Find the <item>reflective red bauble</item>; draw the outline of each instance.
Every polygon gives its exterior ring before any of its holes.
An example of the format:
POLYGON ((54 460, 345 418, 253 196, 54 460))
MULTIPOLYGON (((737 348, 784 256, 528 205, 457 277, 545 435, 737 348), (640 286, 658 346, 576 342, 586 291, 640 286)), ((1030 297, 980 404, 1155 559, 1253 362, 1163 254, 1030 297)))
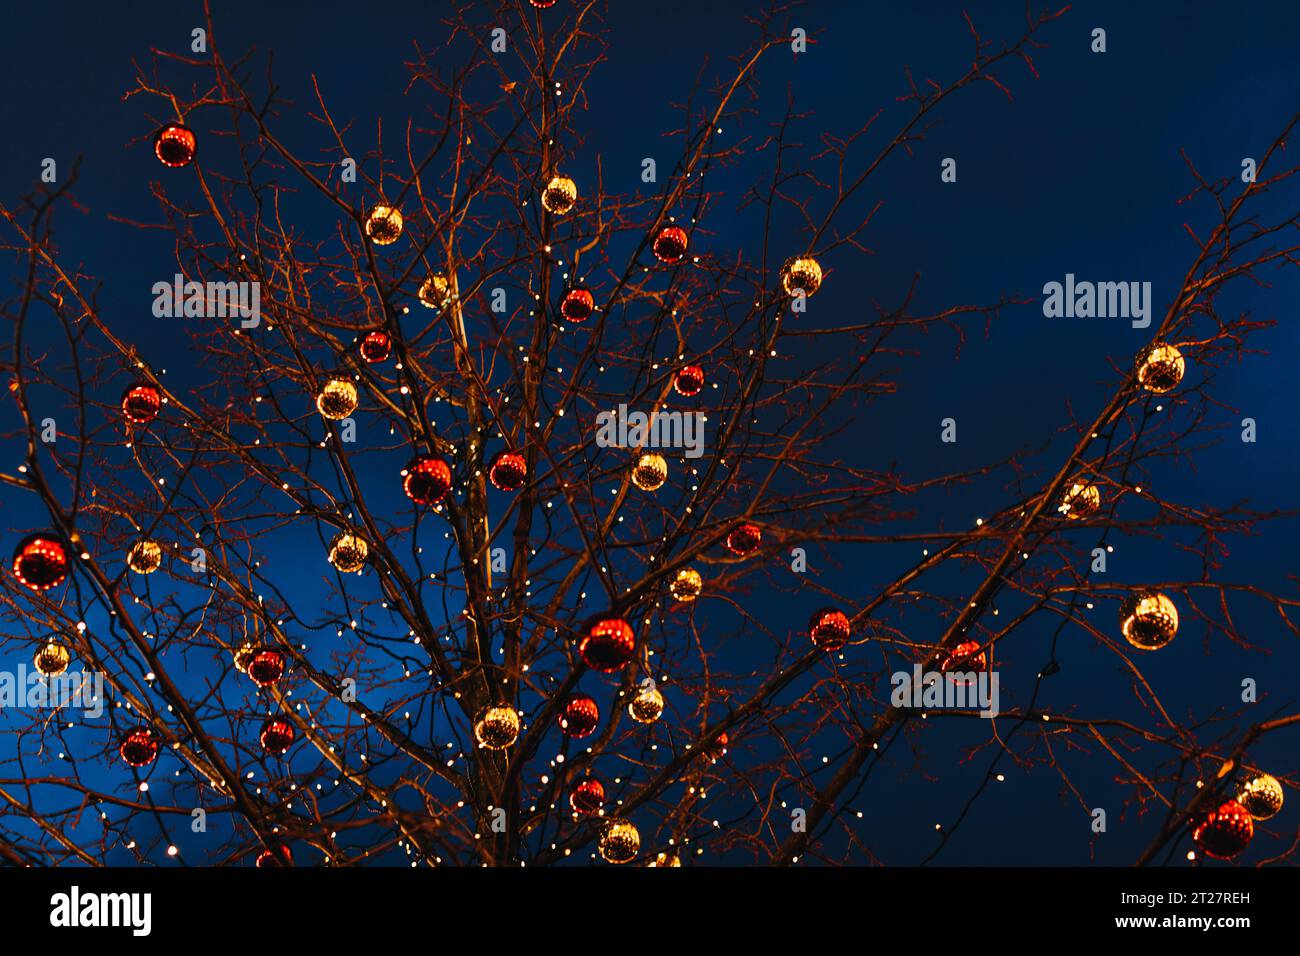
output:
POLYGON ((662 263, 673 264, 680 262, 684 257, 688 246, 688 236, 684 229, 677 226, 663 227, 656 236, 653 243, 653 253, 662 263))
POLYGON ((278 845, 274 851, 270 849, 265 849, 256 857, 255 866, 258 868, 271 867, 292 866, 292 857, 288 846, 278 845))
POLYGON ((958 644, 943 660, 940 665, 941 671, 948 675, 950 680, 959 682, 962 678, 957 675, 978 671, 983 671, 986 667, 988 660, 978 641, 966 641, 958 644))
POLYGON ((523 487, 527 478, 527 466, 525 457, 521 453, 510 451, 503 451, 494 458, 489 470, 489 478, 493 485, 500 490, 513 493, 523 487))
POLYGON ((833 651, 845 646, 851 635, 851 622, 843 612, 834 608, 824 608, 814 613, 809 624, 809 634, 814 645, 825 651, 833 651))
POLYGON ((429 456, 421 456, 412 460, 403 471, 403 487, 406 495, 418 504, 430 506, 437 504, 450 490, 452 483, 452 473, 449 465, 443 460, 429 456))
POLYGON ((284 655, 279 651, 268 647, 258 652, 247 665, 247 672, 250 678, 260 687, 268 686, 278 681, 283 675, 285 668, 284 655))
POLYGON ((262 726, 259 739, 263 748, 272 753, 281 754, 287 751, 294 741, 296 736, 295 728, 289 720, 282 718, 274 717, 268 719, 262 726))
POLYGON ((561 302, 560 311, 566 320, 576 323, 583 322, 591 316, 594 310, 594 298, 591 292, 584 288, 574 288, 567 292, 561 302))
POLYGON ((70 559, 67 546, 58 536, 48 533, 38 533, 27 536, 19 543, 13 555, 12 569, 16 578, 28 588, 38 591, 48 590, 62 583, 67 578, 70 568, 70 559))
POLYGON ((168 124, 157 130, 154 139, 154 152, 159 161, 169 168, 183 167, 192 162, 196 151, 196 136, 191 130, 181 124, 168 124))
POLYGON ((597 702, 589 695, 579 693, 571 696, 567 699, 558 717, 558 725, 567 737, 581 738, 590 735, 595 729, 599 721, 600 714, 597 702))
POLYGON ((133 768, 141 768, 150 764, 157 758, 160 746, 157 738, 149 728, 140 728, 131 732, 122 742, 119 752, 123 761, 133 768))
POLYGON ((698 365, 687 365, 677 371, 674 377, 674 389, 680 394, 687 397, 696 395, 703 389, 705 382, 705 371, 698 365))
POLYGON ((630 625, 620 617, 601 618, 590 625, 579 643, 579 652, 588 667, 605 673, 616 671, 630 661, 635 653, 636 643, 635 633, 630 625))
POLYGON ((375 330, 368 333, 362 340, 359 347, 360 354, 364 361, 371 364, 381 363, 389 358, 392 348, 392 337, 384 330, 375 330))
POLYGON ((1235 800, 1229 800, 1205 816, 1193 829, 1193 840, 1206 855, 1216 859, 1225 860, 1233 858, 1246 849, 1253 837, 1253 821, 1248 811, 1235 800))
POLYGON ((605 790, 601 781, 594 777, 586 777, 575 786, 570 795, 570 803, 574 812, 585 815, 597 814, 602 809, 605 798, 605 790))
POLYGON ((735 554, 741 556, 748 555, 758 548, 761 542, 761 531, 757 525, 746 523, 731 531, 728 535, 726 541, 727 548, 735 554))
POLYGON ((121 396, 121 409, 127 420, 134 424, 141 425, 150 423, 158 416, 163 400, 158 389, 152 385, 145 383, 138 383, 126 389, 121 396))

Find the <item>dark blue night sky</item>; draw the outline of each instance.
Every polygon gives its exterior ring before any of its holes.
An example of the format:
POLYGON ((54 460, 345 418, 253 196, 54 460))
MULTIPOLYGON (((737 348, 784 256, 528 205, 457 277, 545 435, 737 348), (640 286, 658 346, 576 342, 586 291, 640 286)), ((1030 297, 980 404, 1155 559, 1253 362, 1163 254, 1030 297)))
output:
MULTIPOLYGON (((844 325, 896 306, 917 274, 916 313, 1019 296, 992 324, 968 323, 964 343, 947 330, 916 339, 897 361, 898 390, 854 409, 837 449, 866 467, 897 468, 916 479, 989 463, 1027 448, 1042 479, 1069 438, 1059 433, 1071 414, 1090 421, 1124 366, 1150 335, 1122 320, 1043 317, 1042 284, 1065 278, 1151 282, 1157 325, 1195 252, 1182 226, 1209 223, 1205 204, 1178 204, 1192 186, 1180 149, 1209 177, 1237 177, 1243 156, 1259 156, 1300 106, 1300 4, 1123 3, 1083 1, 1042 31, 1036 79, 1019 63, 998 71, 1014 98, 986 84, 963 91, 939 111, 923 139, 893 157, 854 204, 881 207, 864 239, 871 253, 837 252, 815 309, 844 325), (957 446, 935 442, 941 418, 960 420, 957 446), (957 184, 939 181, 943 157, 958 160, 957 184), (1105 55, 1089 51, 1093 27, 1108 31, 1105 55)), ((112 326, 146 345, 173 381, 194 370, 184 325, 150 315, 151 285, 176 271, 170 238, 113 219, 157 219, 149 183, 160 175, 148 142, 154 124, 143 101, 122 99, 150 46, 184 51, 201 8, 184 4, 34 4, 7 12, 1 73, 7 134, 0 148, 0 177, 9 203, 34 187, 42 157, 55 156, 65 170, 80 156, 79 211, 62 209, 55 224, 62 255, 102 281, 99 301, 112 326)), ((849 133, 880 109, 882 132, 906 116, 904 71, 947 81, 969 64, 971 44, 963 9, 989 39, 1018 36, 1025 22, 1022 3, 854 3, 813 0, 792 15, 815 41, 807 55, 774 57, 760 72, 762 103, 742 134, 755 137, 782 111, 788 90, 810 115, 797 138, 811 151, 822 132, 849 133)), ((590 88, 585 143, 570 164, 578 179, 625 174, 632 191, 644 156, 676 157, 678 141, 664 139, 701 66, 714 79, 753 36, 743 0, 614 1, 607 16, 609 55, 590 88)), ((441 39, 437 3, 216 3, 216 39, 227 58, 251 46, 275 52, 275 73, 285 95, 308 109, 314 72, 335 116, 395 136, 420 104, 418 93, 403 94, 411 42, 441 39)), ((1244 503, 1263 511, 1294 507, 1300 457, 1294 395, 1300 279, 1294 268, 1265 275, 1271 288, 1235 287, 1219 309, 1277 323, 1251 342, 1268 353, 1217 371, 1214 444, 1183 465, 1152 474, 1162 494, 1182 502, 1244 503), (1258 420, 1258 443, 1237 441, 1243 416, 1258 420)), ((1116 767, 1100 750, 1083 758, 1061 753, 1062 766, 1093 806, 1113 807, 1109 833, 1094 841, 1086 815, 1056 772, 1040 765, 1027 775, 1005 758, 998 768, 1007 777, 983 795, 937 864, 1120 865, 1132 862, 1159 828, 1159 815, 1121 812, 1132 791, 1115 783, 1116 767)), ((964 763, 965 749, 987 740, 984 722, 953 721, 900 741, 850 802, 858 838, 880 862, 915 865, 935 846, 934 824, 951 823, 984 774, 987 751, 964 763)), ((1295 707, 1300 646, 1262 602, 1235 609, 1258 646, 1249 652, 1189 625, 1146 671, 1172 712, 1190 721, 1238 707, 1240 679, 1253 675, 1261 684, 1260 716, 1295 707)), ((1057 654, 1064 671, 1045 685, 1039 706, 1132 717, 1139 713, 1113 659, 1069 630, 1057 654)), ((1250 539, 1232 539, 1220 578, 1295 594, 1294 518, 1267 524, 1250 539)), ((919 545, 839 546, 819 580, 864 601, 916 559, 919 545)), ((924 500, 923 511, 891 530, 965 527, 1018 494, 1006 472, 924 500)), ((751 153, 734 167, 709 172, 711 185, 729 195, 708 217, 705 244, 721 256, 755 239, 755 210, 733 212, 764 161, 751 153)), ((1165 539, 1118 540, 1109 583, 1196 578, 1199 564, 1165 539)), ((1047 653, 1051 621, 1026 626, 1002 674, 1004 707, 1022 704, 1047 653)), ((1280 776, 1300 773, 1293 730, 1251 750, 1280 776)), ((292 113, 277 120, 285 141, 306 151, 316 148, 314 124, 292 113)), ((327 204, 304 201, 296 212, 302 231, 328 233, 337 217, 327 204)), ((5 529, 31 528, 24 498, 0 492, 5 529)), ((789 615, 786 602, 756 586, 747 606, 759 617, 789 615)), ((1274 833, 1294 832, 1300 796, 1292 794, 1274 833)), ((746 660, 745 633, 728 634, 728 663, 746 660)), ((1113 603, 1097 610, 1102 627, 1113 629, 1113 603)), ((10 268, 3 296, 11 296, 20 276, 10 268)), ((738 626, 718 610, 719 631, 738 626)))

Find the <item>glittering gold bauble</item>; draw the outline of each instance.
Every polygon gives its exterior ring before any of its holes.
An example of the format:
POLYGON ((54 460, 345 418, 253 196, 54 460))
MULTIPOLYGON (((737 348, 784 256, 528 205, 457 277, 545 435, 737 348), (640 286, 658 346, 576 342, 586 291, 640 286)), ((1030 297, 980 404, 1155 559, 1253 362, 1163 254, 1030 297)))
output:
POLYGON ((649 492, 655 491, 665 483, 668 472, 667 462, 662 456, 654 453, 644 453, 638 460, 633 470, 632 477, 633 484, 641 490, 649 492))
POLYGON ((789 258, 782 267, 781 276, 782 285, 787 295, 794 296, 801 293, 807 297, 811 297, 819 290, 822 280, 822 271, 818 262, 810 256, 789 258))
POLYGON ((1175 346, 1166 344, 1156 344, 1149 347, 1140 355, 1138 365, 1138 381, 1143 388, 1155 394, 1162 394, 1172 391, 1182 380, 1185 370, 1185 361, 1181 353, 1175 346))
POLYGON ((677 868, 682 866, 681 860, 677 855, 672 853, 660 852, 651 860, 647 864, 648 867, 668 867, 677 868))
POLYGON ((640 847, 640 838, 638 830, 631 822, 620 818, 613 818, 607 822, 599 838, 598 849, 601 856, 606 862, 617 864, 627 863, 635 859, 640 847))
POLYGON ((572 179, 557 175, 550 180, 543 192, 541 198, 541 204, 546 211, 554 215, 564 215, 571 211, 576 202, 578 196, 576 185, 572 179))
POLYGON ((356 386, 348 379, 336 378, 327 381, 317 397, 316 404, 321 416, 331 420, 341 420, 346 418, 357 409, 359 398, 356 386))
POLYGON ((1097 512, 1100 506, 1100 493, 1098 488, 1094 485, 1085 481, 1074 481, 1062 497, 1062 502, 1059 508, 1060 512, 1073 521, 1089 517, 1097 512))
POLYGON ((1120 620, 1122 633, 1128 642, 1139 649, 1150 650, 1159 649, 1173 640, 1177 633, 1179 621, 1176 607, 1168 597, 1159 592, 1139 591, 1129 596, 1123 603, 1120 610, 1120 620))
POLYGON ((669 588, 670 592, 675 599, 682 602, 690 602, 695 600, 702 591, 702 577, 699 572, 692 568, 682 568, 677 574, 669 588))
POLYGON ((136 573, 146 575, 154 572, 161 566, 163 555, 162 546, 157 542, 146 538, 137 542, 130 550, 127 557, 127 564, 130 570, 136 573))
POLYGON ((1283 787, 1276 778, 1268 774, 1260 773, 1242 782, 1237 789, 1237 800, 1250 814, 1255 820, 1267 820, 1278 813, 1283 805, 1284 797, 1283 787))
POLYGON ((387 245, 397 241, 403 233, 403 217, 397 209, 386 205, 376 205, 371 210, 367 217, 365 224, 366 235, 377 245, 387 245))
POLYGON ((655 722, 661 715, 665 706, 665 699, 656 687, 646 686, 641 689, 628 705, 628 711, 633 720, 646 724, 655 722))
POLYGON ((1216 859, 1226 860, 1236 856, 1246 849, 1253 837, 1253 822, 1251 816, 1243 806, 1235 801, 1227 801, 1205 816, 1193 829, 1193 839, 1205 854, 1216 859))
POLYGON ((514 708, 504 704, 486 706, 477 713, 474 723, 474 734, 479 746, 491 750, 504 750, 514 744, 520 731, 520 720, 518 714, 514 708))
POLYGON ((339 571, 345 573, 360 571, 365 565, 369 552, 369 546, 363 538, 349 532, 340 532, 330 541, 328 560, 339 571))
POLYGON ((58 676, 66 672, 71 656, 67 647, 58 641, 51 639, 38 650, 34 658, 34 666, 39 673, 48 677, 58 676))
POLYGON ((260 647, 250 642, 245 642, 233 652, 233 659, 236 669, 241 673, 246 673, 249 666, 260 650, 260 647))
POLYGON ((428 308, 441 309, 445 307, 449 300, 451 287, 447 277, 439 272, 428 276, 419 288, 418 297, 422 305, 428 308))

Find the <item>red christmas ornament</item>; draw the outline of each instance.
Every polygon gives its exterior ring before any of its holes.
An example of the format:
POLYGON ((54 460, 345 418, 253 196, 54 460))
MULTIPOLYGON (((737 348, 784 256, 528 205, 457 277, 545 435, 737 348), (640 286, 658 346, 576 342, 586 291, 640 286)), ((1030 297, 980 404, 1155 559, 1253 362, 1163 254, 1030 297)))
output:
POLYGON ((561 312, 566 319, 575 323, 581 323, 590 317, 594 310, 594 298, 591 292, 584 288, 574 288, 567 292, 561 302, 561 312))
POLYGON ((404 480, 403 487, 406 495, 418 504, 429 506, 437 504, 450 490, 452 483, 452 474, 449 465, 443 460, 429 456, 421 456, 412 460, 403 471, 404 480))
POLYGON ((1216 859, 1227 860, 1236 856, 1246 849, 1253 837, 1253 821, 1248 811, 1234 799, 1222 804, 1215 810, 1206 815, 1193 829, 1193 840, 1206 855, 1216 859))
POLYGON ((292 866, 292 857, 288 846, 282 844, 277 846, 275 850, 265 849, 257 856, 255 863, 256 868, 271 867, 292 866))
POLYGON ((677 371, 674 377, 674 389, 681 395, 689 397, 698 394, 705 385, 705 371, 698 365, 687 365, 677 371))
POLYGON ((263 725, 260 734, 260 742, 264 749, 273 753, 282 754, 287 751, 294 741, 296 734, 293 724, 286 719, 273 717, 268 719, 263 725))
POLYGON ((360 354, 367 363, 374 364, 386 361, 391 354, 392 346, 391 336, 384 330, 375 330, 368 333, 362 340, 359 347, 360 354))
POLYGON ((833 651, 845 646, 851 635, 851 621, 842 611, 832 608, 825 608, 814 613, 809 624, 810 637, 815 646, 826 651, 833 651))
POLYGON ((567 699, 558 717, 558 725, 566 736, 581 738, 590 735, 595 729, 599 721, 600 714, 597 702, 589 695, 577 693, 567 699))
POLYGON ((169 168, 177 168, 186 166, 193 160, 196 150, 196 137, 191 130, 181 124, 168 124, 157 131, 154 138, 154 152, 159 161, 169 168))
POLYGON ((974 641, 967 641, 959 644, 945 657, 940 666, 941 670, 947 674, 949 679, 959 683, 964 678, 959 678, 957 674, 984 670, 987 662, 986 656, 978 642, 974 641))
POLYGON ((131 732, 122 742, 119 752, 123 761, 133 768, 141 768, 150 764, 157 758, 160 747, 158 740, 149 728, 140 728, 131 732))
POLYGON ((745 523, 728 533, 726 541, 727 548, 735 554, 741 556, 748 555, 758 548, 761 542, 761 531, 759 527, 753 524, 745 523))
POLYGON ((662 263, 673 264, 680 262, 684 257, 688 246, 688 236, 684 229, 677 226, 667 226, 660 230, 653 241, 653 253, 662 263))
POLYGON ((532 6, 539 9, 545 9, 554 5, 557 0, 529 0, 532 6))
POLYGON ((705 748, 704 754, 711 762, 715 762, 727 753, 727 749, 729 741, 728 734, 724 731, 714 740, 712 744, 705 748))
POLYGON ((575 786, 570 795, 570 802, 574 812, 585 815, 597 814, 602 808, 605 798, 605 789, 600 780, 594 777, 586 777, 575 786))
POLYGON ((13 555, 12 569, 15 576, 24 586, 36 591, 45 591, 57 586, 67 579, 70 568, 70 560, 67 548, 61 539, 51 533, 38 533, 27 536, 19 543, 13 555))
POLYGON ((489 471, 489 478, 493 485, 500 490, 507 492, 513 492, 522 488, 527 478, 527 466, 525 457, 521 453, 510 451, 503 451, 494 458, 489 471))
POLYGON ((129 422, 139 425, 148 424, 158 416, 162 402, 161 395, 157 388, 147 383, 140 383, 127 388, 123 393, 121 399, 122 412, 129 422))
POLYGON ((635 634, 631 626, 622 618, 612 617, 599 619, 589 627, 579 643, 579 652, 588 667, 606 673, 616 671, 630 661, 635 651, 636 643, 635 634))
POLYGON ((267 648, 258 652, 248 664, 247 671, 250 678, 260 687, 268 686, 278 681, 283 675, 285 668, 285 662, 283 654, 278 650, 267 648))

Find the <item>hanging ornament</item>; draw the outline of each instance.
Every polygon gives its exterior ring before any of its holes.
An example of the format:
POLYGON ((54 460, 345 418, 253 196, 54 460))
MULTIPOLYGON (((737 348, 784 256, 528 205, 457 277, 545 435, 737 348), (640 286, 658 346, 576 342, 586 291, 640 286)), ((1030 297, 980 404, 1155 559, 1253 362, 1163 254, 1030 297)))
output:
POLYGON ((637 461, 633 469, 632 476, 633 484, 642 491, 653 492, 659 488, 665 483, 668 472, 667 462, 661 455, 654 453, 643 453, 637 461))
POLYGON ((648 684, 643 686, 628 705, 628 712, 632 719, 642 724, 650 724, 659 719, 665 707, 665 700, 662 694, 655 686, 648 684))
POLYGON ((157 388, 147 383, 138 383, 127 388, 122 394, 120 405, 124 416, 131 424, 142 425, 150 423, 158 416, 162 403, 161 394, 157 388))
POLYGON ((15 576, 24 586, 36 591, 45 591, 57 586, 67 579, 70 568, 70 560, 67 548, 59 537, 51 533, 37 533, 25 537, 17 546, 13 556, 12 569, 15 576))
POLYGON ((1063 496, 1059 511, 1071 520, 1079 520, 1092 516, 1100 509, 1100 492, 1096 485, 1083 481, 1074 481, 1069 487, 1063 496))
POLYGON ((157 158, 163 165, 172 168, 184 167, 193 161, 196 151, 196 136, 190 129, 180 124, 167 124, 157 131, 154 138, 154 151, 157 158))
POLYGON ((593 815, 599 813, 603 806, 605 798, 605 789, 600 780, 594 777, 588 776, 580 781, 570 793, 570 803, 574 812, 583 815, 593 815))
POLYGON ((489 470, 489 479, 497 489, 507 492, 514 492, 522 488, 527 479, 527 466, 525 457, 521 453, 510 451, 502 451, 494 458, 489 470))
POLYGON ((359 572, 365 565, 369 552, 368 543, 358 535, 348 532, 338 532, 330 542, 328 556, 329 562, 339 571, 345 573, 359 572))
POLYGON ((703 752, 705 757, 712 763, 716 763, 720 759, 728 752, 729 737, 725 731, 716 737, 712 744, 704 748, 703 752))
POLYGON ((162 547, 158 542, 148 539, 141 539, 132 546, 127 556, 127 566, 132 572, 142 575, 151 574, 161 566, 163 555, 162 547))
POLYGON ((448 277, 441 273, 434 273, 427 276, 418 291, 418 298, 422 305, 428 308, 442 310, 450 300, 451 286, 448 277))
POLYGON ((70 662, 71 656, 67 647, 56 639, 51 639, 42 645, 38 650, 34 658, 34 665, 37 672, 47 677, 56 677, 65 673, 70 662))
POLYGON ((967 684, 971 683, 971 671, 985 671, 987 659, 978 641, 966 641, 958 644, 945 656, 940 665, 940 670, 944 672, 950 681, 967 684))
POLYGON ((278 650, 271 648, 264 648, 256 653, 248 663, 247 668, 248 675, 258 687, 265 687, 274 684, 283 676, 285 669, 285 662, 284 655, 278 650))
POLYGON ((285 753, 293 743, 296 736, 295 728, 289 720, 277 717, 272 717, 265 721, 260 732, 259 739, 263 748, 272 753, 279 754, 285 753))
POLYGON ((1246 849, 1253 837, 1254 828, 1251 816, 1243 806, 1235 801, 1227 801, 1206 815, 1193 829, 1193 840, 1206 855, 1216 859, 1227 860, 1236 856, 1246 849))
POLYGON ((392 244, 400 238, 404 228, 402 215, 396 208, 385 205, 376 205, 370 210, 365 223, 365 233, 375 244, 380 246, 392 244))
POLYGON ((541 204, 546 211, 557 216, 562 216, 571 211, 577 200, 577 190, 576 185, 572 179, 557 175, 550 180, 543 191, 541 198, 541 204))
POLYGON ((588 667, 606 673, 614 672, 629 662, 635 653, 636 643, 635 634, 629 623, 620 617, 607 617, 598 619, 588 627, 579 644, 579 653, 588 667))
POLYGON ((1143 350, 1138 359, 1138 383, 1150 393, 1159 394, 1168 393, 1179 385, 1185 372, 1185 361, 1180 351, 1174 345, 1155 343, 1143 350))
POLYGON ((332 378, 327 381, 318 395, 316 401, 317 409, 324 418, 335 421, 345 419, 355 411, 359 402, 358 390, 351 380, 341 378, 332 378))
POLYGON ((561 301, 560 310, 565 319, 574 323, 581 323, 590 317, 594 310, 594 297, 591 292, 584 288, 572 288, 566 293, 561 301))
POLYGON ((702 577, 699 572, 692 568, 684 568, 679 570, 675 578, 669 587, 670 592, 675 599, 684 603, 694 601, 702 591, 702 577))
POLYGON ((232 655, 234 664, 238 672, 243 673, 247 673, 248 668, 254 658, 260 650, 259 646, 247 641, 242 643, 240 647, 235 650, 232 655))
POLYGON ((437 504, 450 490, 452 483, 452 473, 449 465, 443 460, 430 456, 416 456, 402 471, 404 491, 411 500, 418 504, 430 507, 437 504))
POLYGON ((702 367, 695 365, 686 365, 676 372, 673 383, 674 389, 681 395, 688 397, 696 395, 703 389, 705 382, 705 373, 702 367))
POLYGON ((1276 815, 1281 809, 1284 799, 1283 787, 1274 776, 1264 773, 1259 773, 1243 781, 1237 789, 1236 799, 1255 820, 1266 820, 1276 815))
POLYGON ((256 868, 292 866, 292 857, 288 846, 278 845, 275 851, 266 848, 256 857, 255 864, 256 868))
POLYGON ((575 738, 582 738, 591 734, 598 725, 600 714, 598 705, 594 698, 582 693, 577 693, 570 696, 565 702, 558 717, 558 724, 564 735, 575 738))
POLYGON ((549 8, 555 4, 556 0, 529 0, 532 6, 538 9, 545 9, 549 8))
POLYGON ((684 229, 677 226, 666 226, 659 231, 654 240, 652 250, 655 256, 662 262, 666 264, 674 264, 680 262, 685 256, 688 246, 688 236, 684 229))
POLYGON ((674 853, 660 852, 651 860, 647 864, 648 867, 680 868, 682 865, 680 858, 674 853))
POLYGON ((474 720, 474 734, 479 747, 490 750, 505 750, 514 744, 518 737, 521 727, 519 715, 514 708, 506 704, 494 704, 480 709, 474 720))
POLYGON ((750 523, 745 523, 734 529, 727 535, 726 544, 727 548, 733 553, 740 556, 748 555, 757 549, 761 542, 761 531, 759 527, 750 523))
POLYGON ((635 826, 626 819, 615 818, 608 820, 603 828, 598 843, 598 849, 601 856, 605 861, 614 864, 622 864, 630 862, 635 859, 640 847, 640 836, 635 826))
POLYGON ((127 735, 120 746, 119 752, 122 759, 130 766, 137 769, 149 765, 157 758, 160 748, 158 740, 150 729, 143 727, 135 730, 127 735))
POLYGON ((809 624, 809 634, 814 645, 825 651, 834 651, 847 644, 851 635, 851 622, 843 612, 834 608, 823 608, 812 615, 809 624))
POLYGON ((1177 633, 1179 622, 1177 610, 1172 601, 1161 592, 1138 591, 1133 593, 1122 603, 1119 616, 1123 635, 1130 644, 1139 649, 1150 650, 1159 649, 1173 640, 1177 633))
POLYGON ((822 280, 822 271, 818 261, 808 255, 789 259, 784 264, 781 271, 781 281, 786 294, 793 297, 802 294, 809 299, 819 290, 822 280))
POLYGON ((392 348, 392 337, 384 330, 375 330, 368 333, 361 341, 359 348, 360 355, 366 363, 375 364, 383 362, 389 358, 392 348))

